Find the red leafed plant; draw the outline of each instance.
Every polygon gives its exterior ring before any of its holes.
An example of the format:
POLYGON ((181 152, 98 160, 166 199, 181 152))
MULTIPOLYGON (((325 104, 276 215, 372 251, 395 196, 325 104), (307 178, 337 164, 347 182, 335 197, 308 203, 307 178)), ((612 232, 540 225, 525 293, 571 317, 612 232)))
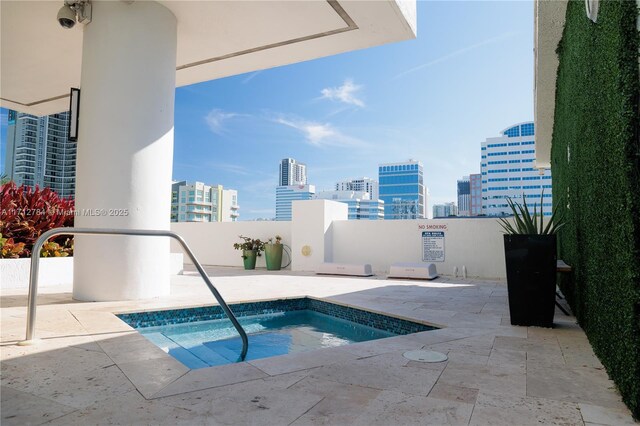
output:
MULTIPOLYGON (((2 237, 16 244, 24 243, 24 250, 19 253, 19 257, 29 257, 34 243, 41 234, 53 228, 73 226, 74 218, 74 200, 61 198, 50 188, 41 189, 37 187, 33 189, 23 185, 19 187, 12 182, 0 186, 0 233, 2 237)), ((65 249, 65 253, 72 254, 72 241, 66 235, 51 239, 65 249)))

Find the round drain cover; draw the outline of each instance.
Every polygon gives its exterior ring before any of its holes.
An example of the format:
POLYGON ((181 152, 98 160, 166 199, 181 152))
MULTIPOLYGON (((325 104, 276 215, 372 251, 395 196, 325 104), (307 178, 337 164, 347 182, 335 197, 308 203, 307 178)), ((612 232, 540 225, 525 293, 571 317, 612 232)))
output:
POLYGON ((412 351, 408 351, 403 354, 404 357, 411 360, 420 362, 433 363, 442 362, 447 360, 449 358, 445 354, 438 352, 426 350, 414 350, 412 351))

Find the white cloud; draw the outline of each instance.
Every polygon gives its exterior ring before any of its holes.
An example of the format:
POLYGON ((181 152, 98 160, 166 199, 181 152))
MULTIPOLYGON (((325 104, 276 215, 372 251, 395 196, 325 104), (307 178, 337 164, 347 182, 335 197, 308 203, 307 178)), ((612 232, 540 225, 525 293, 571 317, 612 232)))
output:
POLYGON ((259 70, 261 71, 256 71, 251 73, 242 80, 242 84, 246 84, 249 82, 263 71, 264 70, 259 70))
POLYGON ((321 123, 296 119, 286 119, 281 117, 274 119, 275 122, 295 129, 302 133, 309 144, 316 146, 360 146, 365 145, 363 141, 344 135, 338 130, 334 128, 328 123, 321 123))
POLYGON ((220 109, 212 109, 204 118, 211 131, 216 134, 221 134, 225 131, 224 126, 227 121, 231 119, 240 115, 240 114, 230 112, 226 112, 220 109))
POLYGON ((349 79, 344 82, 342 86, 322 89, 321 94, 322 94, 321 99, 327 99, 361 107, 365 106, 364 102, 356 95, 362 88, 362 86, 354 84, 352 80, 349 79))
POLYGON ((396 75, 393 80, 403 77, 408 74, 424 69, 462 55, 480 47, 498 42, 512 37, 518 34, 518 32, 509 32, 499 36, 493 37, 472 45, 451 52, 428 62, 409 69, 396 75))

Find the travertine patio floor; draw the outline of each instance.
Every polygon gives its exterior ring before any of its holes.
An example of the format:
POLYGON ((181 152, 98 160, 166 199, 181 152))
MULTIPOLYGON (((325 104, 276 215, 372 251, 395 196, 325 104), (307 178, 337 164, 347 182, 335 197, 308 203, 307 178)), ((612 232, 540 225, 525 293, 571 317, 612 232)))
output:
POLYGON ((324 277, 286 272, 246 271, 230 268, 207 268, 216 286, 229 302, 308 295, 443 326, 438 330, 304 353, 191 371, 116 318, 113 312, 205 305, 215 302, 199 277, 192 272, 172 279, 172 297, 130 302, 81 303, 72 301, 69 287, 49 287, 40 292, 36 333, 43 341, 38 346, 20 347, 14 344, 25 336, 26 291, 4 291, 1 298, 1 410, 2 424, 230 424, 298 425, 313 424, 357 425, 433 424, 520 425, 560 424, 567 425, 598 424, 614 425, 635 424, 574 318, 556 312, 556 329, 516 327, 509 325, 505 283, 444 278, 429 282, 360 278, 324 277), (425 348, 448 353, 449 361, 428 365, 403 358, 403 351, 425 348))

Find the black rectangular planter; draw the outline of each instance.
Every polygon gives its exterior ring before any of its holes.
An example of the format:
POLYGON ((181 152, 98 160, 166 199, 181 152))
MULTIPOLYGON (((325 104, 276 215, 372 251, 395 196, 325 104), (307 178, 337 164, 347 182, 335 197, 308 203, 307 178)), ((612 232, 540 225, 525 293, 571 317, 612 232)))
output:
POLYGON ((555 309, 557 253, 556 249, 557 244, 555 235, 513 235, 505 234, 504 240, 510 316, 512 325, 552 327, 555 309))

